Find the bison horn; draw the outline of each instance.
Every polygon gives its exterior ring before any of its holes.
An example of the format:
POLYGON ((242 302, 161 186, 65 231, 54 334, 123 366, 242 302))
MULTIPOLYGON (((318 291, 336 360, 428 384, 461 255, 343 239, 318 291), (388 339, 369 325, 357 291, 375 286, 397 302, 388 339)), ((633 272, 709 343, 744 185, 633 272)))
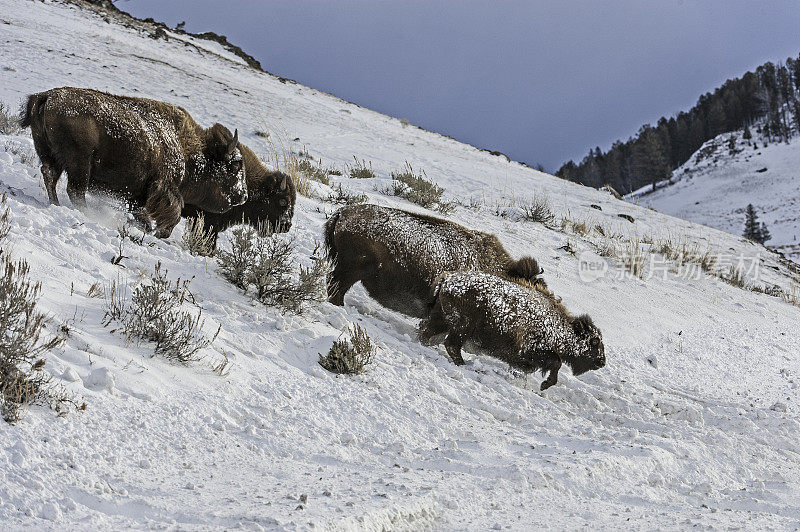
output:
POLYGON ((238 129, 235 129, 234 135, 228 146, 227 153, 227 155, 231 155, 238 144, 238 129))
POLYGON ((281 191, 285 191, 286 190, 288 185, 287 180, 287 176, 284 176, 281 181, 280 183, 280 187, 279 187, 281 191))

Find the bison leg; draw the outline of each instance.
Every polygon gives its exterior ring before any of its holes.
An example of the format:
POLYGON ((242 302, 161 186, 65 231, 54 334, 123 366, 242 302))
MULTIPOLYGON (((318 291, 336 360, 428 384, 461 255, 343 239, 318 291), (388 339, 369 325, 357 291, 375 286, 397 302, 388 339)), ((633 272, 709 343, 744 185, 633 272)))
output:
POLYGON ((54 205, 60 205, 57 195, 56 186, 62 172, 62 169, 46 163, 41 165, 41 171, 50 203, 54 205))
POLYGON ((421 321, 419 327, 419 341, 425 345, 431 345, 433 337, 448 331, 448 325, 442 312, 440 303, 437 301, 433 308, 431 310, 428 317, 421 321))
POLYGON ((67 193, 73 205, 81 210, 85 210, 86 206, 86 201, 85 197, 90 179, 91 171, 91 155, 77 158, 67 169, 67 193))
POLYGON ((339 306, 344 306, 344 296, 351 287, 362 278, 362 273, 359 265, 337 263, 335 267, 329 275, 327 284, 328 300, 333 304, 339 306))
POLYGON ((445 339, 444 343, 447 353, 456 365, 464 365, 465 363, 460 352, 464 342, 464 336, 457 331, 451 330, 445 339))
POLYGON ((560 357, 553 355, 549 360, 547 366, 542 371, 550 371, 547 377, 541 384, 540 389, 543 391, 557 383, 557 379, 559 370, 562 364, 560 357))

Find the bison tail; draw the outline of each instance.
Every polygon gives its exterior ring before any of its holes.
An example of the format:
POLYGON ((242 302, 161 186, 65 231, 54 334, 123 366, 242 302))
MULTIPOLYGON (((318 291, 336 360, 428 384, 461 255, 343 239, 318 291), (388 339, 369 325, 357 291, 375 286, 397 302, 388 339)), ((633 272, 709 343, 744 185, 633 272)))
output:
POLYGON ((325 239, 326 255, 330 261, 335 262, 337 258, 338 252, 336 248, 334 239, 335 227, 341 213, 341 208, 333 214, 325 224, 325 239))
POLYGON ((21 115, 19 122, 20 126, 24 128, 31 126, 35 116, 36 116, 47 98, 47 94, 43 93, 30 95, 21 115))
POLYGON ((513 278, 518 278, 526 280, 530 282, 535 282, 540 274, 544 271, 539 267, 538 262, 534 258, 527 256, 519 260, 511 263, 508 271, 508 275, 513 278))

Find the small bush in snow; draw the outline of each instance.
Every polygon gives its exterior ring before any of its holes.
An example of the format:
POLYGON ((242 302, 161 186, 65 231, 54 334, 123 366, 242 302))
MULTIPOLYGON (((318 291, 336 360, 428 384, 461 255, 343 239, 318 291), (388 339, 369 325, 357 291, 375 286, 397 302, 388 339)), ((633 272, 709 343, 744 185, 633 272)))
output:
POLYGON ((363 372, 366 365, 370 363, 376 351, 375 347, 365 330, 357 324, 350 332, 350 339, 335 340, 326 357, 320 354, 319 364, 328 371, 339 374, 359 374, 363 372))
POLYGON ((350 168, 349 174, 351 178, 361 179, 370 178, 375 178, 376 175, 372 168, 372 164, 370 161, 369 165, 363 160, 359 161, 354 155, 355 165, 350 168))
POLYGON ((330 179, 328 176, 328 172, 322 168, 322 161, 315 165, 311 159, 300 159, 297 163, 298 171, 304 174, 308 178, 326 185, 330 185, 330 179))
POLYGON ((406 167, 402 172, 392 173, 392 186, 386 191, 394 196, 398 196, 426 208, 434 208, 443 214, 447 214, 453 211, 455 204, 442 201, 442 196, 445 190, 428 179, 423 169, 422 174, 416 174, 410 164, 406 161, 406 167))
POLYGON ((743 272, 738 268, 734 266, 731 266, 727 275, 722 275, 721 279, 731 285, 740 288, 747 288, 746 278, 743 272))
POLYGON ((182 309, 183 304, 192 297, 189 288, 190 281, 178 278, 173 282, 168 279, 167 270, 163 270, 159 261, 149 280, 136 287, 128 300, 125 288, 113 283, 107 295, 106 313, 103 319, 103 325, 107 326, 114 322, 118 323, 129 340, 148 341, 155 343, 154 352, 172 361, 187 364, 198 359, 197 352, 211 344, 220 332, 219 327, 213 338, 207 338, 202 332, 203 323, 201 310, 196 316, 182 309))
POLYGON ((323 300, 325 292, 325 284, 329 268, 323 257, 320 256, 317 248, 312 255, 313 266, 309 267, 300 266, 296 282, 294 272, 294 240, 270 232, 267 227, 261 232, 249 226, 240 226, 232 231, 231 251, 221 250, 218 255, 221 275, 234 285, 245 291, 254 290, 256 299, 269 306, 277 306, 285 310, 301 312, 306 302, 323 300))
POLYGON ((644 269, 646 257, 645 252, 641 246, 639 237, 635 236, 628 240, 625 244, 622 260, 624 267, 633 275, 642 279, 644 273, 644 269))
POLYGON ((20 117, 15 112, 14 114, 4 102, 0 102, 0 134, 7 135, 14 135, 20 133, 22 129, 19 124, 20 117))
POLYGON ((555 219, 555 216, 552 212, 549 200, 546 195, 537 195, 530 200, 520 205, 523 212, 523 218, 526 220, 540 223, 546 226, 551 225, 555 219))
POLYGON ((368 202, 368 197, 364 194, 351 193, 343 189, 341 183, 335 188, 333 190, 335 194, 329 194, 328 201, 339 204, 348 205, 362 204, 368 202))
POLYGON ((192 217, 186 218, 182 241, 183 247, 193 255, 205 256, 209 256, 213 254, 215 245, 215 236, 213 232, 205 227, 205 220, 202 213, 197 217, 192 217))
POLYGON ((46 362, 38 357, 57 347, 65 340, 59 336, 44 340, 43 335, 47 321, 44 315, 36 311, 36 304, 41 292, 41 284, 28 279, 29 267, 25 260, 13 261, 5 255, 0 261, 0 342, 0 396, 3 418, 11 423, 19 418, 19 407, 24 404, 54 404, 57 411, 65 402, 71 402, 60 390, 50 384, 50 375, 41 371, 46 362))
MULTIPOLYGON (((37 301, 41 293, 41 284, 29 279, 29 266, 25 260, 13 261, 4 249, 0 249, 0 324, 0 409, 5 420, 11 422, 19 420, 19 407, 26 404, 48 404, 58 410, 67 403, 78 406, 62 389, 50 383, 50 375, 41 371, 46 362, 40 358, 44 353, 57 347, 64 341, 64 336, 57 336, 47 339, 43 337, 48 319, 36 310, 37 301)), ((7 236, 10 228, 9 211, 6 206, 0 215, 0 241, 7 236)), ((6 203, 4 195, 0 204, 6 203)))

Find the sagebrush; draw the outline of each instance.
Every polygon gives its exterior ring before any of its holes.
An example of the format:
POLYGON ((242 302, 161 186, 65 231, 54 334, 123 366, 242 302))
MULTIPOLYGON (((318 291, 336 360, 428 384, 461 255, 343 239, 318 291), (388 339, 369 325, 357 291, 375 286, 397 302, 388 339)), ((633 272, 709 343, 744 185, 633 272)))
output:
POLYGON ((405 168, 399 172, 392 172, 391 176, 392 180, 392 186, 386 190, 387 193, 401 197, 425 208, 434 208, 444 214, 448 214, 454 210, 455 204, 448 202, 442 200, 444 189, 428 179, 424 170, 420 173, 416 173, 411 165, 407 161, 405 168))
POLYGON ((20 117, 9 108, 4 102, 0 102, 0 134, 7 135, 14 135, 21 132, 22 129, 19 124, 20 117))
MULTIPOLYGON (((13 260, 5 249, 0 248, 0 409, 5 420, 11 422, 18 420, 20 406, 28 404, 46 404, 59 411, 67 404, 78 405, 61 387, 51 384, 51 376, 42 370, 46 361, 40 357, 58 346, 66 339, 58 335, 47 338, 45 331, 48 320, 45 315, 37 311, 37 302, 41 294, 41 283, 29 279, 30 269, 26 260, 13 260)), ((9 210, 6 204, 6 197, 2 196, 0 203, 0 242, 5 239, 10 229, 9 210)))
POLYGON ((327 355, 319 355, 319 364, 328 371, 339 374, 360 374, 371 361, 376 353, 376 349, 366 331, 359 324, 349 331, 349 339, 339 339, 334 342, 327 355))
POLYGON ((372 168, 372 163, 367 164, 366 161, 362 160, 359 161, 354 155, 355 164, 349 169, 349 177, 357 179, 375 178, 376 175, 372 168))
POLYGON ((230 250, 223 250, 218 253, 219 269, 221 275, 230 282, 246 292, 253 291, 256 299, 269 306, 277 306, 287 311, 302 312, 306 303, 324 299, 326 282, 329 267, 319 251, 319 245, 311 255, 313 265, 309 267, 301 266, 295 270, 295 256, 293 239, 282 234, 272 233, 267 227, 261 230, 248 226, 240 226, 232 231, 230 250))
POLYGON ((119 324, 123 332, 129 340, 154 342, 154 355, 161 355, 174 362, 185 364, 199 360, 198 352, 211 345, 219 333, 221 326, 210 339, 202 331, 204 323, 201 309, 195 315, 183 309, 184 303, 194 300, 189 288, 190 281, 178 278, 174 281, 169 280, 167 270, 158 262, 148 280, 138 285, 128 299, 127 288, 119 283, 113 282, 106 294, 106 310, 102 324, 107 327, 112 323, 119 324))
POLYGON ((215 236, 212 228, 206 228, 204 215, 201 213, 196 217, 190 217, 185 219, 185 226, 182 238, 183 247, 193 255, 205 256, 209 256, 213 254, 215 245, 215 236))

